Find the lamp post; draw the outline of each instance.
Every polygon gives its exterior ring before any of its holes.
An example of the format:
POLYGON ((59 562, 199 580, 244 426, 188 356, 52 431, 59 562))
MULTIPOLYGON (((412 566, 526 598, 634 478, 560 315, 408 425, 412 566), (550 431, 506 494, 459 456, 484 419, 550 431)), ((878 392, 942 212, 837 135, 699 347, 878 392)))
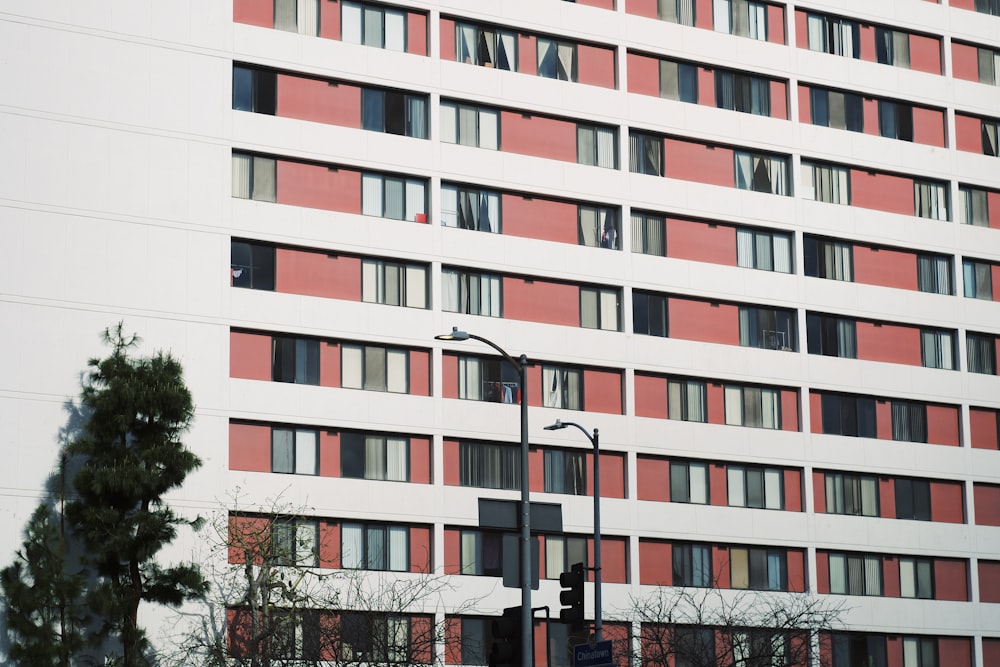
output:
POLYGON ((554 424, 544 427, 545 430, 559 430, 571 426, 580 430, 590 441, 593 447, 593 457, 594 487, 593 491, 594 519, 594 555, 595 589, 594 603, 595 631, 595 641, 602 641, 602 617, 601 612, 602 606, 601 583, 602 585, 600 514, 600 476, 599 453, 599 432, 597 428, 593 428, 593 436, 579 423, 557 420, 554 424))
POLYGON ((529 469, 527 374, 527 357, 522 353, 517 360, 495 343, 485 338, 458 329, 453 326, 451 333, 435 336, 435 340, 452 341, 464 341, 470 339, 482 342, 495 350, 518 370, 520 375, 520 396, 521 482, 520 560, 519 567, 521 595, 521 633, 522 637, 521 656, 521 667, 531 667, 534 663, 532 654, 533 638, 531 599, 531 557, 529 469))

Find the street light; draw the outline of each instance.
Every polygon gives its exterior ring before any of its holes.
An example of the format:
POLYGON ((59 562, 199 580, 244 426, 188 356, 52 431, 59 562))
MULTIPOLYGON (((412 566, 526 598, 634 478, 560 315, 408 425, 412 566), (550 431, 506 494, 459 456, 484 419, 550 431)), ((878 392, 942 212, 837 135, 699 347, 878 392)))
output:
POLYGON ((602 619, 601 610, 602 606, 601 586, 602 582, 601 555, 600 508, 600 476, 599 453, 599 431, 594 427, 592 436, 581 424, 573 422, 564 422, 557 419, 555 423, 544 427, 545 430, 559 430, 571 426, 580 430, 590 441, 593 447, 593 453, 594 487, 593 491, 594 519, 594 555, 595 589, 594 605, 595 609, 595 641, 602 641, 602 619))
POLYGON ((529 468, 527 375, 527 357, 522 353, 517 360, 495 343, 487 339, 453 327, 451 333, 434 336, 436 340, 449 341, 465 341, 471 339, 482 342, 495 350, 518 370, 520 375, 520 402, 521 472, 521 522, 520 565, 519 569, 521 593, 521 667, 530 667, 534 664, 532 652, 533 629, 532 624, 531 593, 532 572, 531 567, 529 468))

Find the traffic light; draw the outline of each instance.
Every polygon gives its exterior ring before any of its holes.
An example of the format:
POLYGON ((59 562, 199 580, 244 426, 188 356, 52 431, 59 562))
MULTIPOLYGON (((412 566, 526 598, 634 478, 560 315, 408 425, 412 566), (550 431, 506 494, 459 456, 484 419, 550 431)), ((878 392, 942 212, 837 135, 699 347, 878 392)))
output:
POLYGON ((522 657, 521 606, 504 608, 502 616, 493 620, 491 626, 493 641, 490 651, 488 662, 489 667, 522 667, 522 657))
POLYGON ((574 633, 582 631, 584 624, 584 584, 586 577, 586 570, 582 563, 573 564, 570 571, 560 574, 559 581, 564 590, 560 594, 560 603, 565 606, 560 610, 560 621, 570 625, 574 633))

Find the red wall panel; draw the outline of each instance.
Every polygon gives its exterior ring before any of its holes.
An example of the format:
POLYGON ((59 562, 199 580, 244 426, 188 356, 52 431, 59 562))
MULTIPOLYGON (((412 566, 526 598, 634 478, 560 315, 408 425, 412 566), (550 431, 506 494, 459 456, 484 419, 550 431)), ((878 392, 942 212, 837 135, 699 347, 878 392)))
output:
POLYGON ((622 414, 622 377, 620 371, 611 371, 587 369, 584 372, 584 410, 592 412, 599 412, 611 414, 622 414))
POLYGON ((808 49, 808 32, 807 13, 800 9, 795 10, 795 19, 796 47, 802 49, 808 49))
POLYGON ((820 514, 826 512, 825 497, 825 476, 823 472, 813 471, 812 479, 812 483, 814 506, 814 512, 820 514))
POLYGON ((629 14, 651 18, 658 18, 658 13, 657 0, 626 0, 625 11, 629 14))
POLYGON ((941 44, 940 39, 911 33, 909 37, 910 61, 910 69, 935 74, 942 74, 941 59, 941 44))
MULTIPOLYGON (((611 583, 626 583, 627 577, 626 538, 622 538, 602 536, 601 552, 602 564, 602 580, 611 583)), ((593 581, 593 574, 591 572, 589 581, 593 581)))
POLYGON ((696 0, 695 13, 695 26, 699 28, 711 30, 713 27, 713 13, 712 0, 696 0))
POLYGON ((525 74, 533 75, 537 74, 537 52, 536 37, 533 35, 528 35, 521 33, 518 37, 518 71, 525 74))
POLYGON ((339 568, 341 563, 340 559, 341 547, 341 542, 340 527, 339 523, 332 521, 319 521, 319 537, 318 554, 319 566, 325 568, 339 568))
POLYGON ((323 341, 320 345, 320 385, 327 387, 341 387, 341 352, 339 343, 331 341, 323 341))
POLYGON ((863 129, 864 133, 876 136, 880 136, 878 105, 877 100, 872 98, 864 97, 862 102, 863 106, 863 129))
POLYGON ((541 379, 542 373, 540 365, 529 363, 527 376, 528 394, 528 405, 534 407, 541 407, 543 392, 541 379))
POLYGON ((236 423, 230 422, 229 427, 229 470, 236 470, 262 472, 271 472, 271 428, 265 425, 236 423))
POLYGON ((461 570, 460 535, 460 530, 456 528, 445 528, 444 533, 444 574, 460 574, 461 570))
POLYGON ((799 420, 798 391, 789 389, 780 389, 781 397, 781 429, 785 431, 799 431, 799 420))
POLYGON ((886 400, 876 400, 876 438, 890 440, 892 437, 892 425, 891 404, 886 400))
POLYGON ((569 121, 508 111, 501 111, 501 151, 571 162, 577 162, 576 145, 576 124, 569 121))
POLYGON ((341 168, 330 168, 324 165, 316 165, 281 160, 277 162, 277 203, 353 213, 361 213, 360 188, 360 172, 341 168))
POLYGON ((935 600, 969 601, 968 588, 968 574, 967 569, 968 561, 956 559, 934 559, 934 582, 935 600))
POLYGON ((952 42, 952 75, 956 78, 976 82, 979 80, 978 68, 978 49, 970 45, 952 42))
POLYGON ((974 494, 974 498, 976 525, 995 526, 1000 526, 1000 486, 988 484, 975 483, 973 488, 974 494))
POLYGON ((787 568, 788 588, 790 592, 805 592, 806 588, 805 563, 805 551, 797 549, 789 549, 787 552, 787 568))
POLYGON ((918 286, 916 270, 916 259, 913 253, 871 247, 855 244, 853 249, 854 269, 854 278, 856 282, 912 290, 917 290, 918 286))
POLYGON ((457 355, 448 353, 442 355, 442 389, 444 398, 458 398, 458 359, 457 355))
POLYGON ((809 397, 810 409, 810 432, 820 434, 823 432, 822 423, 822 395, 818 392, 814 391, 810 391, 809 397))
POLYGON ((803 511, 802 500, 802 471, 795 469, 784 469, 783 474, 785 505, 785 510, 790 511, 799 512, 803 511))
POLYGON ((412 349, 409 352, 409 394, 417 396, 430 396, 430 371, 429 367, 430 359, 430 350, 412 349))
POLYGON ((319 459, 319 475, 325 477, 341 477, 340 456, 340 433, 321 430, 319 434, 319 444, 320 448, 319 459))
POLYGON ((851 178, 852 205, 860 207, 912 216, 915 212, 913 183, 911 179, 883 173, 876 173, 855 169, 851 169, 851 178))
POLYGON ((409 531, 410 545, 410 572, 427 573, 431 572, 431 563, 433 554, 431 542, 431 532, 429 527, 425 526, 411 526, 409 531))
POLYGON ((324 252, 302 251, 279 247, 276 252, 276 291, 295 294, 360 301, 361 297, 361 261, 359 257, 331 256, 324 252))
POLYGON ((958 406, 938 405, 927 405, 927 416, 928 442, 934 444, 957 446, 960 444, 960 437, 959 410, 958 406))
POLYGON ((656 58, 629 52, 627 56, 627 92, 659 97, 660 93, 659 86, 659 62, 656 58))
MULTIPOLYGON (((617 453, 601 453, 600 458, 601 482, 600 497, 625 499, 625 455, 617 453)), ((593 454, 587 453, 587 481, 589 489, 593 489, 593 454)), ((589 495, 593 496, 592 490, 589 495)))
POLYGON ((919 107, 913 107, 913 142, 940 147, 945 147, 944 114, 942 110, 919 107))
POLYGON ((920 329, 913 327, 858 321, 856 325, 857 351, 857 359, 921 366, 921 356, 920 329))
POLYGON ((767 7, 767 41, 772 43, 781 44, 785 44, 785 10, 783 6, 770 4, 767 7))
POLYGON ((699 143, 670 138, 665 138, 665 173, 667 177, 729 187, 735 186, 733 151, 729 148, 710 146, 699 143))
POLYGON ((338 0, 328 0, 325 2, 321 2, 320 15, 320 37, 328 39, 341 40, 341 8, 338 0))
POLYGON ((859 40, 860 42, 860 59, 871 62, 877 62, 877 56, 875 46, 875 31, 873 25, 863 25, 860 28, 859 40))
POLYGON ((647 585, 672 585, 672 551, 671 544, 664 542, 656 542, 644 540, 639 540, 639 560, 640 584, 647 585))
POLYGON ((577 244, 579 239, 577 204, 539 197, 531 197, 514 194, 504 193, 502 197, 502 230, 505 235, 510 235, 571 244, 577 244))
POLYGON ((667 253, 669 257, 734 266, 737 264, 736 251, 736 232, 734 227, 673 218, 667 218, 666 226, 667 253))
POLYGON ((443 443, 444 484, 456 486, 460 485, 460 478, 459 465, 460 455, 459 453, 460 447, 458 439, 444 438, 443 443))
POLYGON ((272 340, 270 335, 230 331, 230 377, 271 381, 272 375, 271 361, 272 357, 272 340))
POLYGON ((636 373, 634 377, 635 393, 635 416, 658 418, 664 419, 668 417, 667 394, 667 379, 663 377, 636 373))
POLYGON ((787 83, 783 81, 770 81, 771 107, 771 118, 789 119, 788 108, 788 104, 787 83))
POLYGON ((423 56, 427 56, 427 15, 417 12, 407 12, 407 42, 406 49, 408 53, 423 56))
POLYGON ((975 0, 949 0, 949 6, 952 7, 975 11, 975 0))
POLYGON ((706 388, 707 398, 707 417, 708 423, 715 424, 725 424, 725 418, 724 389, 720 383, 708 383, 706 388))
POLYGON ((812 123, 811 114, 810 88, 800 83, 797 89, 799 110, 798 118, 801 123, 812 123))
MULTIPOLYGON (((993 301, 1000 301, 1000 265, 993 265, 991 268, 991 272, 993 301)), ((996 210, 992 207, 996 206, 1000 210, 1000 198, 999 196, 995 202, 992 197, 989 203, 991 211, 996 210)), ((994 213, 991 213, 991 225, 992 227, 994 213)), ((1000 220, 1000 216, 996 216, 998 220, 1000 220)))
POLYGON ((727 472, 726 466, 722 464, 712 463, 709 467, 709 504, 717 506, 728 506, 728 495, 727 472))
MULTIPOLYGON (((544 492, 544 454, 541 449, 533 448, 529 450, 529 490, 532 492, 544 492)), ((588 488, 592 490, 592 479, 588 488)))
POLYGON ((669 502, 669 461, 665 459, 639 456, 637 462, 637 498, 640 500, 669 502))
POLYGON ((979 600, 983 602, 996 603, 1000 602, 1000 561, 994 561, 978 560, 978 567, 979 591, 979 600))
POLYGON ((274 28, 273 0, 233 0, 233 22, 269 28, 274 28))
POLYGON ((716 580, 716 587, 726 589, 731 588, 730 564, 729 549, 725 546, 714 545, 712 548, 713 568, 712 573, 716 580))
POLYGON ((579 327, 580 323, 579 298, 579 287, 575 285, 551 282, 539 279, 524 279, 504 275, 503 280, 503 313, 505 318, 528 321, 579 327))
POLYGON ((455 22, 450 19, 441 17, 440 22, 440 58, 443 60, 455 61, 456 57, 456 33, 455 22))
POLYGON ((955 140, 957 150, 970 152, 982 155, 981 122, 979 118, 966 115, 959 113, 955 113, 956 135, 955 140))
MULTIPOLYGON (((972 658, 972 642, 971 638, 956 637, 941 637, 938 641, 939 664, 943 666, 954 667, 972 667, 973 663, 972 658)), ((983 663, 987 665, 991 663, 983 663)))
POLYGON ((713 304, 707 301, 700 301, 675 297, 668 299, 669 319, 669 333, 671 338, 676 338, 733 345, 739 345, 739 334, 738 307, 728 304, 713 304))
POLYGON ((898 559, 894 556, 885 556, 882 563, 883 577, 883 592, 886 597, 900 597, 900 587, 899 564, 898 559))
POLYGON ((590 6, 604 9, 613 10, 614 8, 614 0, 576 0, 576 4, 590 6))
POLYGON ((354 128, 361 128, 361 90, 359 86, 343 83, 332 83, 325 80, 279 74, 277 78, 277 115, 292 118, 354 128))
POLYGON ((714 78, 714 70, 707 67, 697 67, 697 78, 698 82, 697 89, 697 102, 702 105, 709 106, 716 106, 714 78))
POLYGON ((895 490, 894 479, 879 478, 879 509, 881 517, 890 518, 895 518, 896 514, 894 489, 895 490))
POLYGON ((1000 665, 1000 638, 983 637, 982 642, 983 665, 986 666, 1000 665))
POLYGON ((970 438, 972 447, 981 449, 996 450, 1000 447, 998 440, 998 430, 997 411, 983 408, 972 408, 970 410, 970 438))
POLYGON ((248 558, 258 564, 262 562, 262 553, 267 549, 270 538, 270 520, 263 517, 241 516, 228 516, 228 563, 245 563, 248 558))
POLYGON ((816 556, 817 593, 821 594, 829 594, 830 590, 829 581, 829 561, 828 552, 817 550, 816 556))
POLYGON ((964 523, 964 509, 963 486, 962 482, 940 482, 932 481, 930 486, 932 521, 954 523, 964 523))
POLYGON ((607 88, 614 89, 616 80, 615 63, 615 50, 586 44, 577 44, 577 54, 578 82, 607 88))

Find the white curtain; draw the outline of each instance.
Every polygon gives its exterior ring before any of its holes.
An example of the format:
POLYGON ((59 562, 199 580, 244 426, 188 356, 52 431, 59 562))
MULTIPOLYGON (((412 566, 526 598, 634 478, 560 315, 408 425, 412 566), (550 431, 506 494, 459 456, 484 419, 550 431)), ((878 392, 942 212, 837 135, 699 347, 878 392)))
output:
POLYGON ((830 591, 834 594, 847 594, 847 584, 846 559, 844 555, 830 553, 828 559, 829 563, 830 585, 830 591))
POLYGON ((754 268, 754 235, 751 230, 743 229, 736 229, 737 251, 737 258, 738 266, 748 268, 754 268))
POLYGON ((344 0, 342 3, 342 24, 341 29, 342 41, 353 44, 362 44, 362 39, 361 27, 362 25, 362 15, 360 3, 344 0))
POLYGON ((362 214, 379 217, 383 217, 383 177, 371 174, 362 174, 362 214))
POLYGON ((383 437, 379 436, 370 436, 365 438, 365 479, 380 480, 385 479, 386 462, 385 455, 385 441, 383 437))
POLYGON ((753 190, 753 161, 752 156, 748 153, 737 151, 735 154, 736 178, 736 186, 738 189, 753 190))
POLYGON ((467 146, 479 146, 478 127, 478 109, 472 106, 460 105, 457 107, 458 117, 458 143, 467 146))
POLYGON ((385 25, 385 49, 392 50, 401 52, 405 51, 406 35, 406 16, 405 12, 396 10, 384 9, 385 25))
POLYGON ((405 296, 406 294, 405 306, 413 308, 418 308, 423 309, 427 307, 426 298, 427 291, 426 280, 426 268, 421 266, 411 265, 406 265, 405 270, 405 296))
POLYGON ((880 557, 869 555, 864 556, 865 580, 865 585, 864 594, 877 596, 882 595, 882 562, 880 557))
POLYGON ((296 433, 296 441, 295 470, 296 474, 317 475, 317 432, 310 430, 298 430, 296 433))
POLYGON ((862 514, 866 516, 877 516, 878 491, 876 478, 872 477, 862 477, 861 482, 862 506, 862 514))
POLYGON ((365 530, 362 524, 345 523, 341 525, 341 565, 345 568, 358 569, 365 567, 364 550, 364 536, 365 530))
POLYGON ((498 51, 497 58, 494 63, 494 67, 505 70, 516 71, 516 37, 514 33, 503 31, 498 33, 498 51))
POLYGON ((272 472, 283 473, 294 472, 294 438, 292 430, 282 429, 272 429, 272 472))
POLYGON ((379 303, 379 288, 380 262, 375 260, 366 260, 362 260, 362 302, 375 303, 379 303))
POLYGON ((498 118, 499 114, 497 111, 488 109, 480 109, 478 114, 479 126, 479 135, 478 146, 481 148, 496 150, 499 148, 498 134, 498 118))
POLYGON ((457 112, 456 107, 453 103, 443 102, 440 105, 440 119, 441 141, 448 143, 457 143, 457 112))
POLYGON ((730 12, 730 0, 713 0, 713 7, 714 30, 720 32, 727 33, 731 33, 730 12))
POLYGON ((727 385, 724 392, 725 414, 725 423, 732 425, 743 425, 743 396, 742 387, 727 385))
POLYGON ((596 127, 597 145, 597 166, 613 169, 616 167, 615 150, 615 132, 612 128, 600 127, 596 127))
POLYGON ((477 59, 477 31, 476 26, 458 23, 456 25, 456 60, 461 63, 472 64, 478 64, 477 59))
POLYGON ((482 400, 483 396, 482 388, 481 369, 480 361, 475 358, 461 357, 458 360, 459 380, 459 398, 474 400, 482 400))
POLYGON ((567 43, 559 42, 557 48, 559 67, 558 79, 571 81, 575 81, 576 77, 576 45, 567 43))
POLYGON ((392 481, 407 481, 407 464, 408 442, 407 438, 390 437, 386 437, 386 479, 392 481))
POLYGON ((296 21, 297 17, 296 0, 275 0, 274 5, 274 28, 280 30, 293 32, 297 31, 296 21))
POLYGON ((781 503, 783 483, 781 470, 769 468, 764 470, 765 504, 765 508, 770 509, 782 509, 782 503, 781 503))
POLYGON ((786 234, 781 234, 775 233, 773 237, 774 248, 773 246, 774 272, 792 273, 792 255, 791 236, 786 234))
POLYGON ((900 596, 906 598, 912 598, 916 597, 916 592, 915 579, 916 575, 914 562, 912 559, 900 558, 899 561, 900 585, 900 596))
POLYGON ((408 221, 415 221, 417 214, 426 214, 426 185, 423 181, 408 179, 405 184, 405 211, 404 218, 408 221))
POLYGON ((363 359, 364 355, 361 347, 354 345, 342 345, 342 386, 348 388, 361 389, 363 376, 363 359))
POLYGON ((446 312, 460 312, 459 293, 459 287, 460 275, 457 271, 451 270, 442 270, 441 277, 441 286, 442 310, 446 312))
POLYGON ((388 569, 392 571, 406 571, 408 568, 408 528, 401 526, 388 526, 388 543, 389 548, 388 569))
POLYGON ((473 531, 461 531, 461 573, 469 575, 482 574, 481 565, 482 561, 480 533, 473 531))
POLYGON ((740 466, 736 466, 730 465, 727 470, 728 504, 735 507, 746 507, 745 490, 745 483, 744 468, 740 466))
POLYGON ((563 538, 547 538, 545 542, 545 558, 546 562, 545 573, 545 578, 556 578, 562 573, 565 567, 565 543, 563 538))
POLYGON ((701 463, 691 463, 689 466, 689 491, 691 503, 708 504, 708 471, 707 464, 701 463))
POLYGON ((763 420, 762 425, 764 428, 775 429, 780 429, 780 395, 777 390, 769 389, 761 389, 762 413, 763 420))
POLYGON ((757 2, 748 2, 748 9, 749 14, 748 21, 748 27, 747 36, 753 39, 766 41, 767 19, 766 14, 767 10, 765 5, 757 2))
POLYGON ((480 230, 493 233, 500 233, 501 229, 500 222, 500 197, 498 193, 492 192, 484 192, 480 194, 486 201, 487 218, 483 220, 481 215, 480 224, 480 230))
POLYGON ((383 19, 383 10, 378 7, 366 6, 363 10, 364 15, 363 36, 363 43, 368 46, 384 48, 384 37, 382 21, 383 19))
POLYGON ((403 350, 397 350, 391 349, 386 352, 387 378, 386 384, 388 392, 403 393, 407 393, 407 369, 408 353, 403 350))
POLYGON ((442 184, 441 189, 441 225, 448 227, 458 227, 458 190, 455 186, 442 184))
POLYGON ((826 22, 824 17, 808 14, 807 19, 808 46, 809 50, 821 52, 826 52, 826 22))
POLYGON ((251 156, 237 153, 232 153, 232 197, 250 199, 250 190, 251 168, 252 160, 251 156))
POLYGON ((319 33, 319 0, 298 0, 297 14, 298 28, 299 33, 311 36, 317 36, 319 33))
POLYGON ((614 331, 619 331, 620 329, 618 306, 618 298, 617 291, 613 290, 602 290, 600 294, 601 322, 601 328, 605 330, 614 331))

